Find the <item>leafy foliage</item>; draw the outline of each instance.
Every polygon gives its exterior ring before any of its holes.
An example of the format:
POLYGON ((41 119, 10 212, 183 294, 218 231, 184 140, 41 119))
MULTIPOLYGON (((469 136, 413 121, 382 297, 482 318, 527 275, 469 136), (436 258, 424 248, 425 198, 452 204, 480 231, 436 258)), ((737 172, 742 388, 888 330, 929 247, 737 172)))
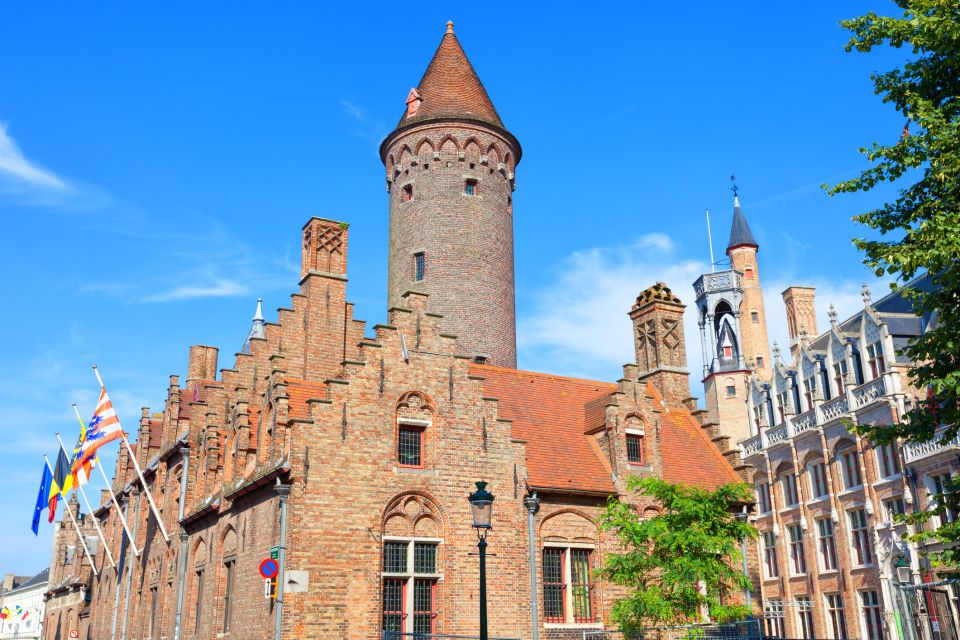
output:
MULTIPOLYGON (((911 383, 925 395, 895 425, 859 429, 878 444, 902 436, 907 442, 949 441, 960 428, 960 183, 960 4, 955 0, 897 0, 904 12, 901 18, 887 17, 871 13, 840 23, 853 34, 845 50, 867 52, 884 45, 899 48, 909 47, 914 57, 899 68, 871 75, 876 93, 906 118, 906 125, 894 137, 861 150, 873 164, 858 177, 828 188, 830 195, 870 190, 883 181, 912 182, 899 190, 897 199, 853 218, 875 232, 874 237, 855 239, 855 245, 865 253, 865 264, 879 276, 890 274, 900 283, 892 285, 911 300, 917 313, 931 319, 930 329, 903 350, 916 365, 910 372, 911 383), (916 287, 908 284, 916 275, 930 275, 934 287, 916 287)), ((960 540, 960 525, 950 524, 919 535, 949 543, 960 540)), ((959 486, 952 484, 937 500, 942 507, 960 502, 959 486)), ((939 558, 940 564, 958 565, 960 551, 948 550, 939 558)), ((910 517, 918 525, 933 514, 920 514, 910 517)))
POLYGON ((699 611, 706 609, 713 621, 722 622, 744 618, 748 613, 746 606, 726 603, 731 594, 749 588, 749 579, 739 568, 742 561, 741 542, 758 535, 751 524, 737 519, 730 511, 732 504, 752 502, 751 490, 744 484, 730 484, 711 491, 679 484, 674 485, 657 478, 630 477, 628 488, 656 499, 663 511, 654 518, 641 519, 634 506, 611 497, 601 520, 601 527, 615 533, 624 548, 623 553, 609 553, 598 572, 607 579, 628 589, 629 595, 613 604, 612 618, 625 631, 634 631, 657 624, 678 624, 699 622, 699 611))

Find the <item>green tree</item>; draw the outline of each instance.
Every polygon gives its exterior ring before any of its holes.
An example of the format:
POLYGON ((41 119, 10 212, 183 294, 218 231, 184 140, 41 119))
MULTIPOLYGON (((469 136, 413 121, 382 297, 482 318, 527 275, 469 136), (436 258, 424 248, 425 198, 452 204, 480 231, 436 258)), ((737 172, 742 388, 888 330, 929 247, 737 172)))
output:
POLYGON ((723 486, 713 491, 680 484, 671 484, 660 479, 631 477, 628 481, 628 488, 655 499, 662 509, 660 515, 642 520, 634 506, 615 498, 610 499, 601 518, 601 527, 614 533, 622 544, 623 553, 609 553, 598 572, 605 578, 628 589, 629 595, 615 602, 612 609, 613 620, 625 631, 634 631, 654 625, 700 622, 699 611, 706 610, 715 622, 724 622, 743 618, 750 613, 744 605, 728 604, 729 596, 749 588, 749 579, 740 569, 742 558, 740 547, 742 542, 757 535, 753 526, 736 518, 730 511, 732 506, 754 501, 749 487, 742 483, 723 486))
MULTIPOLYGON (((960 181, 960 2, 956 0, 898 0, 903 17, 887 17, 871 13, 840 23, 853 34, 845 50, 867 52, 882 46, 908 49, 910 59, 900 67, 872 76, 876 94, 906 118, 904 128, 861 150, 872 164, 856 178, 827 188, 830 195, 871 190, 882 181, 903 183, 895 200, 853 218, 872 231, 870 238, 856 238, 855 245, 865 253, 864 263, 879 276, 890 275, 897 279, 893 286, 910 299, 917 313, 932 319, 928 331, 905 347, 904 354, 916 363, 910 373, 911 382, 924 395, 895 425, 860 430, 878 444, 899 437, 908 442, 949 441, 960 428, 960 181), (929 274, 935 287, 924 290, 907 284, 918 275, 929 274)), ((954 523, 920 535, 952 543, 960 540, 960 525, 954 523)), ((960 501, 959 485, 955 483, 939 498, 939 511, 960 501)), ((940 564, 957 566, 960 550, 949 550, 937 558, 940 564)), ((922 514, 911 519, 920 523, 932 514, 922 514)))

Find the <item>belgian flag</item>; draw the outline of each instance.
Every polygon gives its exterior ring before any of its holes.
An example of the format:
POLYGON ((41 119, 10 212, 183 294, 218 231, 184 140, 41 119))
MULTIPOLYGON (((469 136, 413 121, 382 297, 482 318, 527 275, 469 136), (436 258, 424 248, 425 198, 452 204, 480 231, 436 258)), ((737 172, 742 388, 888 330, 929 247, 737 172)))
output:
POLYGON ((53 473, 53 477, 48 500, 49 510, 48 522, 54 522, 58 501, 61 494, 65 497, 72 487, 73 481, 72 470, 72 466, 70 461, 61 447, 53 473))

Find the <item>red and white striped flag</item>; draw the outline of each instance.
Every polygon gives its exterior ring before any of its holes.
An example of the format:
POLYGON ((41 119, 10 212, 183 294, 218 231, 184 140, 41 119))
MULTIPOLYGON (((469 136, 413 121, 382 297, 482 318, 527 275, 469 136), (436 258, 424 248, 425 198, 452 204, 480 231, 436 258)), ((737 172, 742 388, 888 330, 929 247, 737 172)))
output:
POLYGON ((105 388, 101 386, 101 391, 97 407, 92 418, 87 426, 86 436, 81 447, 79 465, 83 465, 94 458, 98 449, 102 446, 112 441, 123 437, 122 427, 105 388))

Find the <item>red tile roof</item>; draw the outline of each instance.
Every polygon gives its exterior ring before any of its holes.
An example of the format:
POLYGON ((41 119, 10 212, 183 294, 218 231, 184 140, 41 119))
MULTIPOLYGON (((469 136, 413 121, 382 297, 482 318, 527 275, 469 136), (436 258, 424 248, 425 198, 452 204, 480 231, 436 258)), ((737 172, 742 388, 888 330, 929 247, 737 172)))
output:
MULTIPOLYGON (((470 373, 484 378, 484 395, 498 399, 498 417, 512 420, 512 436, 526 441, 526 457, 529 485, 534 488, 582 492, 616 493, 607 457, 598 447, 594 438, 585 434, 603 425, 605 407, 612 401, 611 394, 617 390, 616 384, 482 365, 471 365, 470 373)), ((667 408, 660 416, 659 444, 665 481, 696 485, 711 489, 740 479, 687 409, 679 406, 667 408)), ((662 407, 661 397, 648 382, 647 393, 662 407)))
MULTIPOLYGON (((681 483, 698 486, 712 490, 722 485, 742 481, 726 459, 725 459, 694 417, 683 407, 668 407, 668 410, 660 414, 660 450, 663 467, 663 479, 672 483, 681 483)), ((647 384, 647 391, 659 403, 663 400, 651 384, 647 384)))
POLYGON ((592 438, 585 435, 585 405, 616 390, 615 384, 481 365, 471 365, 470 373, 484 377, 484 394, 499 399, 498 417, 512 420, 512 433, 515 438, 526 440, 526 458, 529 484, 535 488, 574 491, 616 493, 606 460, 591 445, 592 438))
POLYGON ((422 101, 417 112, 409 118, 405 112, 397 127, 421 121, 444 118, 468 118, 485 122, 504 130, 503 124, 487 93, 453 32, 451 23, 417 88, 422 101))

